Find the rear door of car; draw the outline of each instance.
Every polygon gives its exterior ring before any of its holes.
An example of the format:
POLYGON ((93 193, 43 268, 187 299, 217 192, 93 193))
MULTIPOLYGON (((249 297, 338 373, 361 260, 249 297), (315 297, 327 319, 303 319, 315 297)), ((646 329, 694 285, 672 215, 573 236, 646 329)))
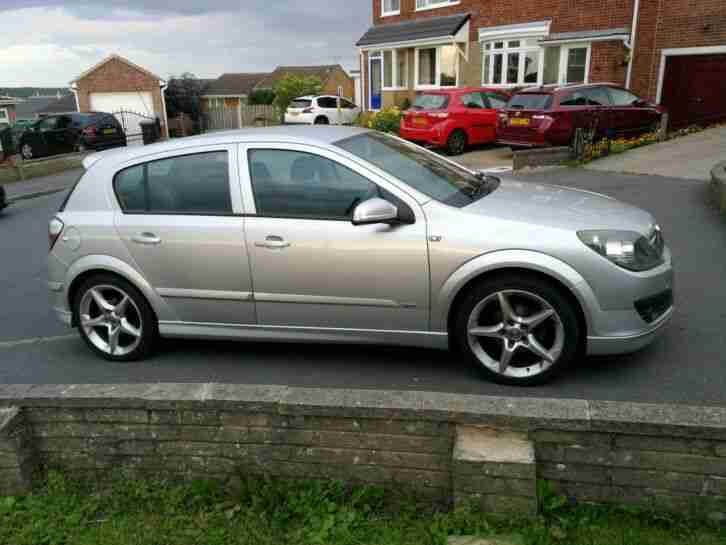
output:
POLYGON ((324 115, 331 124, 340 124, 343 122, 343 118, 338 109, 337 97, 325 96, 317 98, 318 107, 320 111, 319 114, 324 115))
POLYGON ((61 153, 63 149, 62 142, 62 137, 63 129, 58 130, 59 116, 49 116, 39 122, 37 136, 36 140, 41 147, 43 155, 55 155, 61 153))
POLYGON ((612 131, 613 115, 610 96, 606 88, 598 86, 586 88, 582 90, 583 94, 587 98, 588 108, 590 115, 591 125, 596 128, 597 133, 603 135, 609 135, 612 131))
POLYGON ((496 125, 498 121, 498 113, 490 107, 490 104, 486 96, 481 92, 472 92, 461 95, 459 98, 461 105, 465 110, 464 116, 464 122, 468 128, 471 140, 470 143, 475 144, 493 141, 496 136, 496 125))
POLYGON ((254 325, 255 316, 250 269, 244 234, 244 218, 237 166, 237 145, 194 146, 178 151, 147 156, 128 163, 115 174, 111 198, 120 203, 115 218, 116 229, 141 273, 175 313, 180 324, 191 328, 209 325, 231 328, 254 325))

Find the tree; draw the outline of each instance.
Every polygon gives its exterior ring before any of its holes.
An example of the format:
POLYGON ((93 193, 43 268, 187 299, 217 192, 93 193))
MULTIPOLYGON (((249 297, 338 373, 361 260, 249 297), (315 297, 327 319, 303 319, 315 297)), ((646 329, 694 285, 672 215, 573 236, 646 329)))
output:
POLYGON ((275 99, 275 104, 280 110, 284 112, 295 98, 307 95, 319 95, 322 89, 322 83, 320 79, 314 76, 304 77, 291 74, 287 74, 276 83, 274 87, 275 99))
POLYGON ((167 113, 170 118, 178 117, 181 112, 191 117, 195 122, 198 121, 201 114, 201 96, 203 92, 203 84, 194 74, 188 73, 184 73, 180 76, 170 78, 168 86, 165 93, 167 113))
POLYGON ((248 98, 248 105, 270 105, 274 104, 275 100, 275 94, 273 90, 267 89, 253 91, 248 98))

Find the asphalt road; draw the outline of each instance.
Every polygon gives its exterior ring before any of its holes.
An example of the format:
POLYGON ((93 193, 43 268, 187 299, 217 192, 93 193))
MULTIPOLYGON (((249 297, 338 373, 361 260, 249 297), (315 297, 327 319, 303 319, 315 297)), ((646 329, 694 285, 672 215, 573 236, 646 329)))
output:
POLYGON ((155 358, 136 364, 112 364, 96 359, 73 333, 55 322, 49 312, 45 282, 44 261, 47 249, 46 222, 62 201, 64 193, 17 202, 0 216, 0 383, 29 383, 208 382, 274 384, 319 387, 409 389, 495 395, 575 398, 726 405, 726 225, 706 203, 706 186, 702 183, 669 178, 616 175, 572 169, 546 172, 521 178, 532 183, 545 181, 603 192, 652 211, 661 223, 674 254, 677 273, 677 314, 661 340, 640 353, 617 358, 586 358, 561 379, 544 387, 518 389, 486 383, 476 371, 446 352, 401 348, 347 346, 201 342, 164 342, 155 358))

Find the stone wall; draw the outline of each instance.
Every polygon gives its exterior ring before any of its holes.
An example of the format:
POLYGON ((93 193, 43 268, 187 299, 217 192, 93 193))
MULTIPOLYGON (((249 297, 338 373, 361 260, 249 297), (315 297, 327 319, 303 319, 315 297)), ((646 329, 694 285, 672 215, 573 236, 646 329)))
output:
POLYGON ((1 412, 0 451, 3 460, 0 496, 28 489, 33 467, 56 467, 77 475, 101 480, 121 468, 136 474, 175 478, 214 478, 233 486, 247 474, 293 479, 331 479, 380 485, 395 494, 413 495, 424 501, 444 505, 475 501, 490 513, 534 514, 538 505, 536 479, 548 479, 559 492, 579 501, 653 506, 716 520, 726 520, 726 409, 560 400, 516 399, 415 392, 328 390, 282 387, 277 386, 191 385, 114 385, 0 386, 0 405, 19 407, 1 412))

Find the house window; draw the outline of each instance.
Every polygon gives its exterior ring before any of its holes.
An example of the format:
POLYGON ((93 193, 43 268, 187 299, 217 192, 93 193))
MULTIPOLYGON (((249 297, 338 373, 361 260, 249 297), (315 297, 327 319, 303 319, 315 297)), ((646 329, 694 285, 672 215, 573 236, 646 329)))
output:
POLYGON ((400 13, 400 0, 382 0, 382 16, 386 16, 399 15, 400 13))
POLYGON ((394 50, 387 50, 383 52, 383 85, 384 89, 388 89, 393 88, 393 83, 394 79, 393 75, 394 69, 394 50))
POLYGON ((537 84, 540 80, 540 61, 541 49, 536 38, 529 38, 525 39, 501 40, 483 43, 483 70, 482 83, 486 85, 494 85, 511 86, 527 84, 537 84))
POLYGON ((408 87, 408 51, 402 50, 397 52, 396 75, 396 86, 401 89, 404 89, 408 87))
POLYGON ((587 83, 589 70, 590 58, 590 44, 574 44, 560 46, 546 47, 544 55, 544 76, 543 80, 544 84, 552 84, 587 83))
POLYGON ((408 67, 407 60, 407 50, 395 50, 384 50, 381 55, 383 63, 381 68, 382 74, 383 90, 398 90, 407 88, 407 83, 408 79, 407 74, 408 67))
POLYGON ((5 109, 0 109, 0 120, 6 120, 8 119, 7 110, 5 109))
POLYGON ((459 50, 457 46, 453 45, 446 45, 444 46, 416 49, 416 82, 418 88, 443 87, 456 87, 458 84, 458 66, 459 50))
POLYGON ((459 4, 461 0, 416 0, 416 11, 432 9, 453 5, 459 4))

